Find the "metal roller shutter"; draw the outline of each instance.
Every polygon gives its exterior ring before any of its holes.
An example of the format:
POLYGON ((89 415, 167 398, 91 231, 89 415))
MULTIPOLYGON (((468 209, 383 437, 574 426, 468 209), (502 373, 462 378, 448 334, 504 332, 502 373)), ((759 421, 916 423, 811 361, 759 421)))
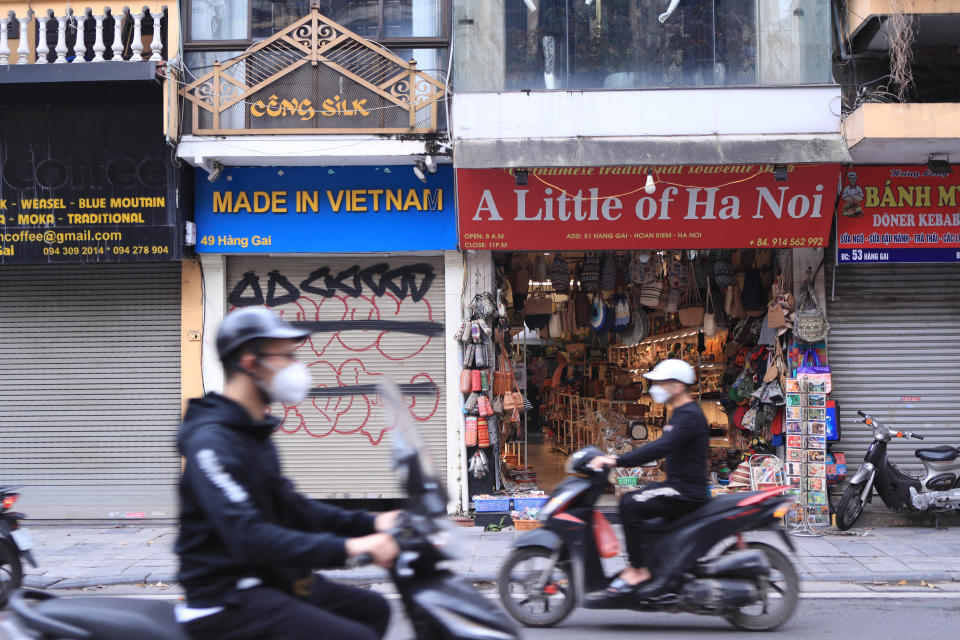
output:
POLYGON ((0 372, 3 382, 0 386, 0 484, 24 484, 18 505, 32 518, 108 518, 142 513, 147 517, 177 517, 176 485, 180 467, 174 439, 180 420, 180 263, 163 264, 7 266, 0 268, 0 372))
POLYGON ((925 442, 894 440, 889 449, 891 458, 906 469, 916 471, 922 468, 913 452, 916 448, 960 444, 960 321, 960 264, 905 264, 901 265, 841 265, 837 267, 835 298, 827 303, 830 324, 829 355, 833 381, 832 397, 840 403, 841 440, 833 449, 846 452, 852 469, 861 461, 873 432, 860 422, 856 412, 861 410, 894 427, 913 430, 925 436, 925 442))
POLYGON ((324 323, 300 349, 299 359, 310 367, 316 393, 323 393, 285 410, 284 427, 274 436, 285 472, 303 493, 316 498, 386 498, 403 496, 390 465, 391 438, 377 402, 375 386, 380 376, 387 376, 406 388, 411 409, 441 475, 446 465, 446 435, 443 259, 434 256, 272 258, 241 256, 228 258, 227 279, 228 308, 264 303, 290 320, 324 323))

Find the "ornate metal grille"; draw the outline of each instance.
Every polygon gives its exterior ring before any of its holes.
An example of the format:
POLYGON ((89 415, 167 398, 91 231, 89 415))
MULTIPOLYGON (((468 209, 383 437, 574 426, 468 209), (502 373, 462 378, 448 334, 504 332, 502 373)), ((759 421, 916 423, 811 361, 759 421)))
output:
POLYGON ((415 61, 406 62, 382 47, 353 33, 322 15, 315 5, 310 14, 231 60, 215 64, 213 70, 180 91, 191 105, 190 131, 208 135, 270 133, 433 133, 438 127, 438 104, 445 94, 445 84, 416 69, 415 61), (239 128, 239 112, 243 110, 243 127, 239 128))

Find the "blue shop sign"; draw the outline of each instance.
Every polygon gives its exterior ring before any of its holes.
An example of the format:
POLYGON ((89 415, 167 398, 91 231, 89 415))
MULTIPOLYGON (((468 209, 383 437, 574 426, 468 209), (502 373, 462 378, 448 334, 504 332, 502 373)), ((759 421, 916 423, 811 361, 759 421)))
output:
POLYGON ((225 169, 217 181, 210 183, 204 170, 197 168, 195 218, 197 229, 197 251, 203 253, 287 253, 397 251, 456 249, 456 221, 452 166, 438 166, 435 174, 428 174, 426 184, 417 179, 410 166, 351 166, 344 167, 242 167, 225 169))
POLYGON ((854 249, 844 248, 838 250, 838 260, 840 264, 873 263, 947 263, 960 262, 960 247, 954 248, 892 248, 886 249, 874 248, 854 249))

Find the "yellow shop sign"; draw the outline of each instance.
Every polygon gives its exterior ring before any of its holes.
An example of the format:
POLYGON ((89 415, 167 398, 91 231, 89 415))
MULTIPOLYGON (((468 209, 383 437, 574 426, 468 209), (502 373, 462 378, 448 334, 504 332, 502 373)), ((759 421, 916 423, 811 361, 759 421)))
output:
MULTIPOLYGON (((255 117, 275 117, 298 116, 304 121, 313 119, 318 113, 309 99, 300 100, 294 99, 285 99, 281 100, 275 95, 271 95, 266 105, 261 99, 250 105, 250 113, 255 117)), ((371 112, 366 107, 367 99, 356 99, 349 101, 336 95, 332 98, 327 98, 321 103, 319 115, 327 117, 338 116, 368 116, 371 112)))

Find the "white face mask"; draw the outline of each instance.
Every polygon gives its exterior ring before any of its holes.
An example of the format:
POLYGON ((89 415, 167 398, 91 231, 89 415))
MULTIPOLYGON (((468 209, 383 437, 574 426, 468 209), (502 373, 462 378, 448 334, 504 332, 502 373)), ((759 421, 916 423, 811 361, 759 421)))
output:
POLYGON ((672 395, 667 389, 659 385, 651 385, 649 389, 649 395, 655 403, 664 404, 669 401, 672 395))
POLYGON ((266 362, 262 364, 276 373, 264 390, 272 400, 288 405, 298 404, 306 398, 312 383, 309 370, 305 364, 299 362, 295 362, 281 369, 278 369, 266 362))

